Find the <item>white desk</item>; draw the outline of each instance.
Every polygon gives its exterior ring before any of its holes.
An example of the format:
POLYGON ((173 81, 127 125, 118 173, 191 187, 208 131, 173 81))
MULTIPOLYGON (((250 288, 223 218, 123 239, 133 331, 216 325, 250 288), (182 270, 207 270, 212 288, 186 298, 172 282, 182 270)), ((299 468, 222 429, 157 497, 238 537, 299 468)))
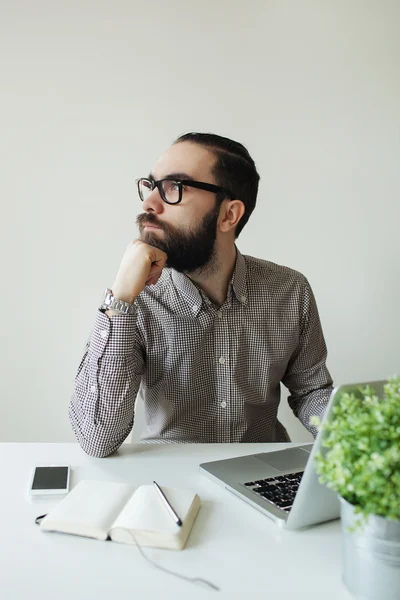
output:
POLYGON ((135 547, 54 533, 43 533, 34 522, 35 517, 49 510, 55 501, 29 500, 26 493, 30 469, 34 464, 49 463, 70 464, 72 468, 71 488, 83 479, 100 479, 130 482, 137 485, 155 480, 162 484, 190 487, 200 495, 202 505, 185 549, 181 552, 146 548, 146 554, 163 566, 188 576, 205 578, 219 586, 224 595, 239 598, 253 597, 284 600, 348 600, 352 598, 341 582, 340 532, 338 520, 299 532, 281 530, 265 516, 208 479, 199 472, 198 465, 204 461, 225 458, 278 448, 278 444, 207 444, 125 445, 113 456, 101 459, 90 458, 75 444, 20 444, 2 443, 0 449, 1 495, 0 600, 79 600, 88 598, 115 600, 159 597, 168 600, 174 596, 207 597, 216 593, 164 573, 148 564, 135 547))

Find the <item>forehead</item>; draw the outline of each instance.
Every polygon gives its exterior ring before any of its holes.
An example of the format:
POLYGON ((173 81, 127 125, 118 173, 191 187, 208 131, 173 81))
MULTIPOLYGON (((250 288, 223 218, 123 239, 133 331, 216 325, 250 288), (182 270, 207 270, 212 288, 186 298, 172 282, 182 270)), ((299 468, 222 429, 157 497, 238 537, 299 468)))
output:
POLYGON ((214 179, 212 172, 213 167, 216 161, 216 158, 212 151, 200 145, 188 142, 183 142, 172 145, 158 160, 152 170, 152 174, 157 181, 172 174, 179 173, 188 175, 191 179, 213 183, 214 179))

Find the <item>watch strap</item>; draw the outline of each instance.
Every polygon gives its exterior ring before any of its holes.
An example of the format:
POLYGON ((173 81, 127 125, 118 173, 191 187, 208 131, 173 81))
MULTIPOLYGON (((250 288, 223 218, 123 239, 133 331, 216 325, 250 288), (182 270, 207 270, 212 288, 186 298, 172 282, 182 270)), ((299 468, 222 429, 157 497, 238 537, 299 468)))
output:
POLYGON ((117 298, 113 294, 111 289, 107 288, 105 291, 103 301, 100 307, 100 311, 104 312, 109 309, 110 309, 123 315, 135 314, 135 306, 117 298))

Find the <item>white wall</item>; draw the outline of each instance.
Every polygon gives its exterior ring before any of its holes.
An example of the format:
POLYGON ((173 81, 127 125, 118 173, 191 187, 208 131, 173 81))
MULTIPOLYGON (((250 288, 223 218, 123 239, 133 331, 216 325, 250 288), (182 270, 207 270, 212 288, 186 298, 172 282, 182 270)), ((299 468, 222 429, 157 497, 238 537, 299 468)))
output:
MULTIPOLYGON (((400 5, 396 0, 334 0, 182 1, 95 0, 63 1, 2 0, 0 7, 1 92, 0 96, 1 300, 0 441, 73 441, 66 413, 75 373, 105 287, 111 285, 127 242, 136 235, 135 218, 141 208, 135 194, 133 178, 147 173, 159 156, 177 136, 189 130, 210 131, 241 141, 250 149, 262 178, 257 209, 237 242, 241 251, 296 268, 308 276, 316 295, 329 352, 328 365, 336 383, 388 377, 400 371, 399 199, 400 117, 400 44, 398 32, 400 5)), ((303 428, 283 407, 282 416, 294 440, 309 439, 303 428)))

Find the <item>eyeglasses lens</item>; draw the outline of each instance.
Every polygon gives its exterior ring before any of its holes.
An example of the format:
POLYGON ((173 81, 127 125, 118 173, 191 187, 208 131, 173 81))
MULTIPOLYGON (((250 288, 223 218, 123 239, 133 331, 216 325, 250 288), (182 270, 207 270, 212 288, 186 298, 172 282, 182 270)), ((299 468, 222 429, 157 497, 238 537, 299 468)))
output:
MULTIPOLYGON (((163 199, 167 202, 171 204, 178 203, 180 200, 180 185, 176 181, 164 180, 161 183, 161 188, 160 192, 163 199)), ((149 197, 153 190, 153 186, 152 182, 146 179, 141 179, 138 183, 138 188, 140 197, 143 202, 149 197)))
POLYGON ((145 179, 141 179, 138 183, 139 194, 142 201, 144 201, 148 198, 152 191, 152 186, 150 181, 145 179))
POLYGON ((169 203, 173 204, 179 202, 180 198, 180 187, 178 183, 174 181, 164 180, 162 183, 162 189, 165 200, 169 203))

